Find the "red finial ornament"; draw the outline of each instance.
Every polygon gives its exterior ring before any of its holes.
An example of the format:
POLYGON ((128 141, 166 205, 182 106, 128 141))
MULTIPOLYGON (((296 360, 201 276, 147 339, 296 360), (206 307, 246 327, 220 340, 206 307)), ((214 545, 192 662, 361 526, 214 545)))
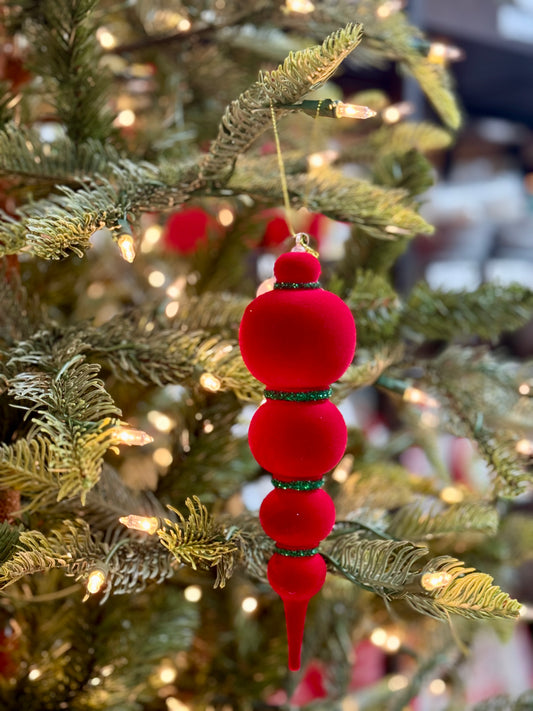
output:
POLYGON ((242 356, 250 372, 266 385, 266 402, 259 407, 250 424, 249 443, 253 456, 261 466, 272 474, 275 489, 266 496, 260 510, 260 520, 265 533, 276 541, 276 551, 268 563, 268 580, 284 602, 289 650, 289 668, 294 671, 300 669, 300 658, 306 612, 309 601, 322 587, 326 576, 326 563, 317 550, 319 543, 331 532, 335 519, 334 503, 321 488, 323 475, 340 461, 346 446, 346 426, 338 409, 329 401, 330 385, 342 375, 352 361, 356 343, 356 331, 352 313, 338 296, 319 288, 320 265, 316 257, 305 251, 294 251, 280 256, 273 267, 276 281, 274 290, 260 295, 248 305, 241 323, 239 337, 242 356))

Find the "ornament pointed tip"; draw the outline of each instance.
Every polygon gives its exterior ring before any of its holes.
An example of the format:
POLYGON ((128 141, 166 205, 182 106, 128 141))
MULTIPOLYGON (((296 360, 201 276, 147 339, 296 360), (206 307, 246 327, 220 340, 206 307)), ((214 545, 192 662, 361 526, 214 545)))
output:
POLYGON ((298 671, 301 666, 301 653, 306 615, 309 599, 297 600, 283 600, 285 612, 288 644, 288 666, 290 671, 298 671))

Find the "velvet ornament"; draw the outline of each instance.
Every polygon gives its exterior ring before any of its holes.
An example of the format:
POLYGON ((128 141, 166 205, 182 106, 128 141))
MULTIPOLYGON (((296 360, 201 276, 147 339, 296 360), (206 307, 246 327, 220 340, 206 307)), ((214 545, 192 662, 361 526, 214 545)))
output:
POLYGON ((300 653, 303 637, 306 613, 309 600, 322 588, 326 575, 326 565, 324 559, 319 554, 298 558, 290 558, 274 552, 268 564, 267 572, 268 579, 273 589, 283 600, 285 612, 289 653, 289 669, 296 672, 300 667, 300 653))
MULTIPOLYGON (((270 389, 281 390, 324 389, 341 376, 352 361, 356 340, 354 321, 350 310, 339 297, 320 288, 302 289, 279 289, 263 294, 252 301, 246 309, 241 322, 239 337, 243 359, 251 373, 270 389)), ((319 272, 319 263, 313 256, 306 253, 295 252, 282 255, 277 261, 274 270, 277 282, 297 284, 315 282, 319 272)))
POLYGON ((251 452, 259 465, 279 479, 287 481, 298 479, 318 479, 338 464, 345 450, 347 439, 346 425, 342 416, 337 407, 328 400, 320 402, 293 402, 268 400, 256 411, 251 421, 248 434, 251 452))
POLYGON ((261 524, 265 533, 277 543, 280 547, 290 549, 309 549, 317 547, 322 539, 326 538, 332 529, 335 521, 335 508, 331 497, 321 489, 310 491, 300 491, 275 489, 266 496, 261 506, 259 515, 261 524))
POLYGON ((334 525, 335 511, 331 497, 320 489, 322 476, 339 462, 346 445, 346 428, 339 410, 328 400, 329 386, 342 375, 352 360, 356 341, 355 325, 350 310, 336 295, 319 288, 320 264, 309 252, 298 250, 280 256, 273 267, 276 280, 274 290, 258 295, 244 312, 239 335, 242 356, 251 373, 266 385, 266 402, 255 413, 249 428, 250 449, 260 465, 273 474, 276 489, 267 495, 261 507, 260 518, 264 531, 277 542, 277 550, 268 563, 268 581, 284 601, 289 651, 289 668, 296 671, 300 666, 300 652, 308 602, 322 587, 326 574, 325 560, 316 552, 320 541, 328 535, 334 525))

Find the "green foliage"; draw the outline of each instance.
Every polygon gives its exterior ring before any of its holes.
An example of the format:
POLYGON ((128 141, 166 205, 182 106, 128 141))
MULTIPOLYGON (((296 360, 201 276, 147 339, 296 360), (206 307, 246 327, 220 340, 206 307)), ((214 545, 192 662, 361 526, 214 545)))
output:
POLYGON ((337 539, 332 546, 327 548, 326 558, 336 569, 355 583, 386 597, 402 590, 413 573, 413 569, 418 561, 427 554, 427 548, 405 541, 383 540, 364 540, 357 534, 348 534, 337 539))
POLYGON ((494 535, 498 528, 499 519, 497 511, 492 507, 482 503, 468 503, 454 504, 440 511, 441 506, 435 504, 425 507, 423 501, 415 501, 399 509, 392 516, 386 531, 396 538, 418 541, 423 540, 429 540, 450 534, 460 534, 470 531, 475 531, 489 535, 494 535))
POLYGON ((84 334, 84 340, 88 343, 91 351, 123 380, 144 384, 153 383, 160 385, 181 383, 196 387, 202 374, 206 371, 220 380, 220 391, 233 390, 239 399, 255 401, 260 399, 263 388, 247 370, 241 358, 236 336, 235 314, 242 308, 243 300, 203 295, 201 299, 186 304, 183 321, 181 311, 175 320, 157 316, 151 311, 141 312, 137 317, 120 315, 113 318, 99 328, 88 328, 84 334), (216 329, 217 325, 227 327, 227 339, 216 329), (196 313, 203 324, 207 330, 198 330, 200 325, 196 319, 196 313), (219 305, 215 316, 215 304, 219 305), (186 326, 191 322, 191 330, 186 326))
POLYGON ((60 122, 64 124, 70 138, 76 142, 90 138, 101 140, 108 138, 112 130, 112 118, 106 107, 111 81, 109 74, 100 64, 101 51, 96 38, 97 19, 94 12, 99 0, 43 0, 34 6, 21 8, 20 20, 24 31, 31 43, 33 52, 32 67, 44 80, 47 97, 52 103, 60 122))
POLYGON ((464 566, 463 562, 448 556, 441 556, 430 561, 422 571, 422 575, 429 572, 446 573, 453 577, 449 583, 432 591, 427 591, 421 594, 408 593, 405 598, 409 604, 419 612, 444 620, 448 619, 450 614, 455 614, 469 618, 499 618, 510 619, 517 618, 522 605, 493 584, 493 578, 489 575, 464 566))
POLYGON ((362 34, 362 27, 357 24, 349 24, 344 28, 327 37, 321 45, 292 53, 279 68, 272 72, 260 74, 259 80, 227 107, 220 125, 218 134, 201 166, 200 175, 204 180, 214 180, 224 178, 231 172, 235 161, 240 154, 244 153, 254 140, 270 127, 272 121, 270 107, 272 103, 275 107, 278 118, 288 112, 282 108, 284 104, 295 104, 316 87, 326 81, 340 64, 359 44, 362 34))
POLYGON ((97 544, 91 539, 88 527, 83 521, 73 522, 65 519, 60 527, 46 535, 37 530, 21 532, 18 541, 14 554, 0 566, 0 585, 5 587, 28 575, 54 568, 63 568, 67 574, 74 575, 78 573, 80 569, 88 567, 92 561, 98 560, 101 551, 97 544))
POLYGON ((55 186, 59 193, 47 199, 39 200, 17 211, 18 222, 4 215, 0 225, 0 256, 18 252, 27 244, 30 252, 43 259, 60 259, 73 253, 81 257, 90 246, 90 239, 95 231, 106 227, 113 231, 119 229, 119 221, 124 220, 128 213, 140 210, 163 184, 157 177, 152 167, 147 165, 137 165, 127 160, 118 161, 110 170, 111 178, 101 177, 98 181, 88 180, 76 191, 66 185, 55 186))
POLYGON ((370 539, 362 538, 359 533, 351 533, 337 537, 330 537, 323 546, 323 554, 334 570, 359 586, 383 596, 387 600, 404 599, 418 612, 439 619, 448 619, 451 613, 470 618, 516 618, 522 605, 493 584, 493 578, 472 568, 465 568, 463 562, 445 555, 434 558, 421 567, 421 560, 429 555, 428 547, 407 541, 370 539), (426 590, 421 582, 425 573, 447 573, 451 578, 448 583, 431 591, 426 590))
POLYGON ((515 699, 512 699, 508 696, 504 696, 500 695, 483 701, 476 704, 472 707, 471 711, 528 711, 532 708, 533 702, 533 692, 530 690, 525 692, 515 699))
POLYGON ((227 565, 229 556, 236 552, 236 545, 231 539, 225 538, 221 529, 214 521, 197 496, 185 501, 189 514, 187 518, 177 510, 169 505, 169 509, 176 515, 178 521, 164 520, 165 527, 158 529, 157 534, 161 542, 170 552, 178 562, 190 565, 193 569, 202 568, 217 567, 217 578, 216 585, 224 587, 227 578, 231 575, 232 565, 227 565))
POLYGON ((461 122, 461 117, 456 100, 452 92, 450 75, 445 67, 439 64, 426 61, 411 55, 407 61, 407 68, 417 81, 436 111, 447 125, 452 129, 458 129, 461 122))
POLYGON ((481 454, 494 473, 494 496, 513 497, 521 493, 531 477, 515 448, 516 437, 513 424, 506 425, 509 411, 516 402, 519 396, 508 370, 484 349, 472 349, 451 347, 426 364, 426 374, 421 382, 438 397, 444 406, 442 410, 443 425, 456 435, 470 438, 477 443, 481 454), (461 388, 457 387, 457 373, 461 374, 461 388))
POLYGON ((361 270, 356 271, 354 286, 344 299, 354 314, 358 331, 358 345, 364 348, 383 347, 384 343, 396 337, 398 325, 401 314, 401 304, 397 294, 386 278, 369 270, 361 270))
POLYGON ((83 504, 88 492, 99 479, 104 454, 116 441, 115 428, 121 421, 116 417, 120 412, 106 391, 103 382, 97 377, 100 367, 86 363, 82 344, 76 340, 56 341, 42 331, 35 339, 21 343, 11 354, 7 372, 8 394, 31 417, 32 433, 41 437, 37 445, 16 443, 4 449, 4 465, 11 474, 11 485, 22 490, 31 485, 34 474, 43 486, 45 477, 57 484, 57 501, 79 495, 83 504), (39 449, 38 464, 28 459, 39 449))
POLYGON ((20 536, 20 532, 19 528, 15 527, 4 521, 5 522, 0 523, 0 565, 10 558, 18 542, 20 536))
POLYGON ((376 184, 405 190, 412 196, 419 195, 429 189, 434 183, 432 166, 426 158, 416 149, 396 153, 390 152, 377 161, 373 167, 373 176, 376 184))
POLYGON ((475 292, 446 292, 432 289, 424 282, 420 282, 414 288, 409 297, 403 317, 403 322, 409 330, 426 338, 451 341, 470 336, 476 336, 491 340, 498 338, 503 332, 512 331, 524 326, 533 316, 533 291, 517 284, 506 286, 491 283, 483 284, 475 292))
POLYGON ((12 181, 18 179, 26 185, 33 182, 41 187, 46 183, 49 190, 55 183, 70 184, 81 184, 91 178, 112 173, 112 166, 120 160, 116 148, 89 137, 86 141, 75 143, 70 137, 66 136, 44 144, 37 132, 10 122, 0 131, 0 172, 12 181))

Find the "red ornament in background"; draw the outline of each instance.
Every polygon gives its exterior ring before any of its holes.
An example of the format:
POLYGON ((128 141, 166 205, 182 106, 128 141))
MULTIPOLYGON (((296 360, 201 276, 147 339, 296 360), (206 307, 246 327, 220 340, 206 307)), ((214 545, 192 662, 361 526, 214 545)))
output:
POLYGON ((274 290, 261 294, 249 304, 242 319, 239 336, 242 356, 251 373, 267 386, 265 393, 267 400, 257 411, 250 426, 249 440, 252 453, 260 465, 272 473, 275 489, 264 500, 259 514, 264 531, 276 541, 276 550, 268 564, 268 580, 284 602, 289 650, 289 669, 300 669, 300 657, 306 612, 309 600, 322 588, 326 575, 326 563, 317 550, 319 542, 328 535, 334 524, 334 505, 329 495, 320 490, 323 475, 340 461, 346 445, 346 426, 337 408, 328 400, 330 384, 339 378, 352 361, 356 342, 355 324, 348 308, 338 296, 319 288, 320 264, 313 254, 297 250, 280 256, 274 266, 276 281, 274 290))
POLYGON ((209 234, 216 235, 222 234, 220 226, 215 218, 200 208, 190 207, 175 213, 169 217, 165 226, 163 237, 163 244, 170 250, 183 255, 190 255, 194 253, 201 247, 207 245, 209 234))

